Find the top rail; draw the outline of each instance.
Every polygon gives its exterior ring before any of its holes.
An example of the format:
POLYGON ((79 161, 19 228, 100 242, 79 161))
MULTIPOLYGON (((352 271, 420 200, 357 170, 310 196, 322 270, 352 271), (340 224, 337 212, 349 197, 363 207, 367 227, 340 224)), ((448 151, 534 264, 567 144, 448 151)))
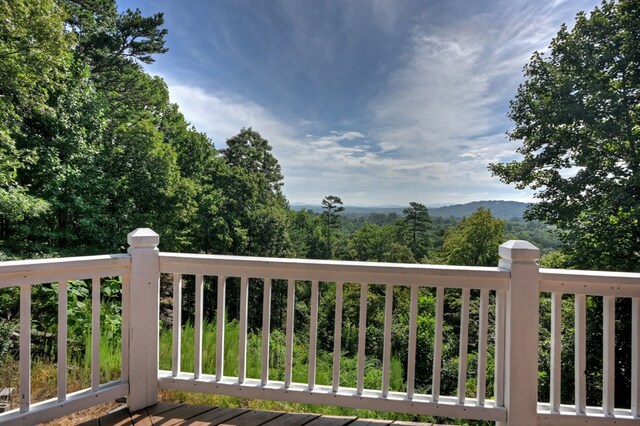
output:
POLYGON ((0 288, 28 284, 36 284, 60 281, 64 280, 85 279, 97 276, 114 276, 125 275, 129 273, 131 260, 129 254, 112 254, 106 255, 74 257, 47 259, 27 260, 0 262, 0 288))
POLYGON ((498 290, 507 289, 510 273, 496 267, 476 267, 360 262, 299 259, 264 258, 216 255, 168 253, 160 252, 160 268, 162 272, 171 273, 239 277, 243 276, 258 278, 267 276, 275 279, 314 280, 329 282, 337 281, 376 284, 391 284, 465 288, 498 290))
POLYGON ((618 272, 552 269, 540 268, 540 279, 539 292, 553 292, 573 294, 584 294, 598 296, 633 297, 640 297, 640 273, 618 272))

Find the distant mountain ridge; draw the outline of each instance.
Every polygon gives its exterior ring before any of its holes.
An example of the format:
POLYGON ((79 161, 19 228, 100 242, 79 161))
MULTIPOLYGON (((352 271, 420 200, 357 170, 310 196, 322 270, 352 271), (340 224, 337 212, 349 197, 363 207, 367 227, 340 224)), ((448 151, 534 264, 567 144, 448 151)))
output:
POLYGON ((431 216, 436 216, 447 217, 451 216, 458 217, 465 217, 470 215, 481 207, 485 208, 491 211, 494 216, 502 219, 523 218, 525 210, 529 207, 529 203, 518 202, 514 201, 488 200, 490 201, 478 201, 462 204, 458 204, 434 208, 430 208, 429 212, 431 216))
MULTIPOLYGON (((453 216, 461 218, 469 216, 479 208, 482 207, 490 210, 494 216, 502 219, 523 218, 524 212, 530 204, 516 201, 490 200, 484 201, 476 201, 463 204, 457 204, 438 207, 428 207, 430 216, 445 217, 453 216)), ((372 213, 396 213, 400 215, 405 207, 369 207, 345 206, 344 214, 360 216, 368 215, 372 213)), ((291 208, 296 211, 306 209, 318 213, 322 211, 321 205, 314 205, 292 204, 291 208)))

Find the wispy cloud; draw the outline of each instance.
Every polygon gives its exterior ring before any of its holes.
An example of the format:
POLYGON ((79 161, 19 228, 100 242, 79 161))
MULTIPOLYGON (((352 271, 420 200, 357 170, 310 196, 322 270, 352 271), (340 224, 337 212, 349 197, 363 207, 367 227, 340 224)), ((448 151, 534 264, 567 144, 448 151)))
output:
MULTIPOLYGON (((219 148, 243 127, 253 127, 269 140, 283 168, 286 194, 291 201, 318 203, 326 194, 339 194, 348 205, 419 202, 426 204, 469 201, 486 198, 530 200, 533 193, 517 191, 502 184, 487 171, 487 163, 514 159, 516 144, 507 140, 505 133, 511 126, 506 117, 509 102, 522 78, 522 69, 534 50, 544 49, 564 21, 570 23, 578 10, 589 10, 597 0, 532 2, 521 0, 497 0, 474 4, 471 12, 457 2, 413 3, 378 0, 366 3, 357 2, 305 5, 287 1, 273 3, 249 22, 229 20, 220 14, 220 35, 212 46, 231 66, 224 77, 239 69, 241 86, 235 87, 236 79, 226 78, 226 86, 206 84, 214 80, 205 78, 198 84, 188 84, 173 71, 162 72, 170 87, 171 98, 198 129, 207 133, 219 148), (249 30, 239 42, 236 25, 249 30), (379 48, 396 56, 379 58, 379 48), (252 51, 246 52, 250 40, 256 41, 252 51), (374 36, 376 47, 367 39, 374 36), (258 87, 252 94, 248 87, 258 87)), ((205 58, 210 70, 223 68, 219 59, 205 58)), ((240 11, 253 11, 253 5, 241 3, 240 11)))

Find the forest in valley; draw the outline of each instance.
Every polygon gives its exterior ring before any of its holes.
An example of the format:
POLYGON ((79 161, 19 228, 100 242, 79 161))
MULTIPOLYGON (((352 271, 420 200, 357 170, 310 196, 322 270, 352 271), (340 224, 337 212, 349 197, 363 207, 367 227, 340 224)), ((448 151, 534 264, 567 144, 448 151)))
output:
MULTIPOLYGON (((159 233, 161 251, 316 259, 487 266, 498 265, 498 246, 509 239, 526 239, 542 250, 541 266, 552 267, 638 271, 638 173, 634 170, 627 182, 598 186, 608 173, 578 174, 575 182, 549 173, 543 158, 537 163, 548 172, 535 174, 538 164, 518 163, 490 165, 491 171, 506 182, 549 188, 522 218, 499 219, 482 206, 466 217, 433 216, 419 199, 394 213, 347 214, 348 201, 333 193, 317 200, 318 210, 293 210, 283 192, 285 177, 268 141, 255 128, 243 128, 226 141, 214 141, 191 125, 170 99, 166 81, 145 71, 158 55, 167 54, 162 12, 146 17, 138 10, 118 13, 115 0, 0 0, 0 95, 0 261, 125 252, 127 232, 143 226, 159 233), (595 198, 586 197, 579 184, 588 185, 595 198)), ((55 384, 46 378, 55 362, 57 323, 57 283, 33 286, 33 364, 42 369, 44 378, 37 386, 55 392, 55 384)), ((90 283, 78 281, 69 284, 69 352, 74 366, 70 372, 81 387, 90 368, 90 283)), ((102 326, 101 365, 104 379, 119 377, 121 282, 117 277, 103 280, 101 288, 102 326)), ((17 334, 19 295, 17 287, 0 289, 0 387, 14 386, 17 375, 17 334)), ((419 294, 418 345, 417 390, 430 392, 436 290, 424 287, 419 294)), ((379 387, 385 289, 372 285, 368 296, 366 385, 379 387)), ((409 289, 397 286, 394 291, 394 324, 392 390, 406 389, 409 289)), ((445 304, 445 335, 450 337, 444 342, 442 393, 456 394, 460 292, 447 290, 445 304)), ((359 296, 359 286, 346 284, 343 311, 343 367, 341 385, 355 385, 359 296)), ((335 283, 325 283, 320 294, 318 384, 330 384, 335 283)), ((306 381, 310 284, 302 281, 297 286, 294 380, 306 381)), ((277 380, 283 373, 286 283, 274 280, 270 377, 277 380)), ((628 300, 617 301, 620 328, 616 406, 629 406, 628 381, 623 374, 628 365, 628 300)), ((570 404, 573 398, 572 298, 565 298, 562 401, 570 404)), ((186 372, 192 363, 194 276, 183 277, 183 365, 186 372)), ((162 277, 160 368, 170 369, 171 337, 171 278, 162 277)), ((262 315, 257 308, 249 317, 248 377, 259 377, 262 315)), ((589 366, 601 360, 601 299, 589 298, 589 342, 600 348, 588 353, 589 366)), ((511 115, 517 126, 512 137, 528 140, 536 135, 519 114, 539 86, 522 86, 511 115)), ((238 281, 228 281, 226 348, 237 347, 238 281)), ((215 306, 210 302, 205 309, 205 373, 215 366, 215 306)), ((471 328, 468 359, 470 378, 476 365, 479 294, 472 292, 471 328)), ((540 333, 540 398, 548 398, 549 334, 540 333)), ((589 404, 599 404, 600 372, 589 374, 589 404)), ((548 331, 550 306, 547 294, 541 298, 541 321, 548 331)), ((216 277, 205 278, 205 299, 216 300, 216 277)), ((251 303, 261 304, 261 280, 250 281, 251 303)), ((592 35, 591 21, 584 16, 573 37, 592 35)), ((232 375, 237 367, 236 352, 229 348, 225 374, 232 375)), ((614 3, 602 11, 606 18, 630 12, 614 3)), ((536 58, 526 72, 533 79, 546 59, 536 58)), ((558 35, 558 45, 575 42, 566 30, 558 35)), ((583 170, 619 163, 590 160, 583 170)), ((491 397, 493 355, 489 353, 488 384, 491 397)), ((467 396, 474 396, 475 382, 469 379, 467 396)), ((539 153, 540 145, 524 146, 539 153)), ((590 154, 600 160, 604 153, 590 154)))

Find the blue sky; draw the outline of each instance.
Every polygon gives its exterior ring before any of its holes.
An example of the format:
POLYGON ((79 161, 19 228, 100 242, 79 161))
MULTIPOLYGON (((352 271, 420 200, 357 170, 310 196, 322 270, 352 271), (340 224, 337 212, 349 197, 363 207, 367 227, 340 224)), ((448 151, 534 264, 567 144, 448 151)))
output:
POLYGON ((522 69, 534 50, 545 50, 563 22, 572 27, 577 11, 592 11, 598 0, 449 0, 291 1, 243 0, 209 1, 144 0, 119 2, 119 9, 139 8, 146 14, 164 11, 168 51, 146 70, 164 78, 169 87, 171 99, 198 130, 206 132, 218 149, 243 127, 252 127, 269 140, 285 174, 284 191, 290 202, 317 204, 328 194, 339 195, 346 205, 404 205, 411 201, 437 205, 491 199, 531 201, 533 193, 502 184, 487 171, 488 162, 515 160, 518 143, 507 140, 505 134, 512 126, 505 114, 522 78, 522 69))

